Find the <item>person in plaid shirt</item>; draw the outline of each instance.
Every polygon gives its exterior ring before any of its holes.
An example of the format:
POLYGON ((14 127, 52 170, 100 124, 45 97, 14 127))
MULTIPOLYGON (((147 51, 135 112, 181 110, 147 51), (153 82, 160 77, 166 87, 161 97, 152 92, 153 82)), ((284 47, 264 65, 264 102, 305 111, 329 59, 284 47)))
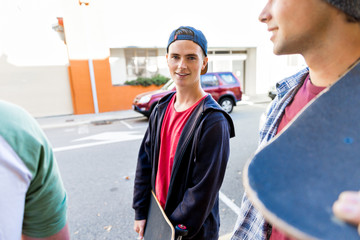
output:
MULTIPOLYGON (((259 20, 267 25, 268 29, 272 34, 270 39, 273 43, 273 51, 276 55, 293 54, 301 54, 307 63, 308 67, 294 75, 277 83, 278 94, 272 104, 267 116, 267 120, 260 133, 260 140, 259 149, 263 146, 286 126, 306 104, 324 89, 332 85, 349 67, 359 63, 360 53, 360 0, 268 0, 263 10, 259 16, 259 20)), ((232 240, 245 239, 271 239, 291 239, 264 219, 261 213, 257 211, 247 197, 245 192, 242 202, 241 211, 238 218, 232 240)), ((346 220, 352 220, 342 216, 342 210, 348 210, 351 206, 340 208, 338 204, 334 204, 334 213, 346 220)), ((356 218, 360 220, 360 212, 356 218)), ((339 202, 344 205, 344 200, 339 202)))

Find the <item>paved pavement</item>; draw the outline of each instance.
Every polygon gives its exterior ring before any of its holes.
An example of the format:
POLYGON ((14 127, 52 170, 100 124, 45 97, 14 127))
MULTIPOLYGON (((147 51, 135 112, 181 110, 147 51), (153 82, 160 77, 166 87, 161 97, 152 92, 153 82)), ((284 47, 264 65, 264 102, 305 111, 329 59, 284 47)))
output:
MULTIPOLYGON (((121 110, 123 111, 118 111, 102 113, 94 114, 69 115, 56 116, 50 117, 41 117, 36 119, 42 128, 45 129, 61 127, 69 126, 73 126, 91 123, 97 123, 101 124, 102 122, 123 120, 128 119, 139 118, 143 117, 143 115, 132 110, 121 110)), ((242 101, 238 102, 237 105, 243 105, 245 104, 250 105, 258 103, 266 103, 272 101, 266 94, 260 94, 256 95, 243 95, 242 101)))

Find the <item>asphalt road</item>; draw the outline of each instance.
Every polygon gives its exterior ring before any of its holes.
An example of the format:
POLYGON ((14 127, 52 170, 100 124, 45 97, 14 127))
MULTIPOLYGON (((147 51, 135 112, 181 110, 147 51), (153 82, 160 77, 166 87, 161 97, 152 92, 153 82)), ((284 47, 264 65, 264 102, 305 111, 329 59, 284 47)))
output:
MULTIPOLYGON (((148 123, 146 118, 137 118, 124 121, 115 121, 102 125, 87 124, 83 125, 50 129, 46 129, 45 132, 53 146, 64 183, 68 196, 68 220, 72 239, 78 240, 118 239, 123 240, 136 239, 137 235, 133 230, 134 213, 131 207, 132 202, 133 184, 137 155, 140 143, 148 123)), ((242 179, 242 172, 244 164, 252 155, 257 147, 259 118, 266 108, 266 104, 255 104, 253 105, 240 105, 236 107, 231 115, 235 124, 236 137, 231 140, 231 153, 223 185, 221 189, 220 213, 221 217, 220 239, 228 239, 233 229, 240 206, 243 192, 242 179)))

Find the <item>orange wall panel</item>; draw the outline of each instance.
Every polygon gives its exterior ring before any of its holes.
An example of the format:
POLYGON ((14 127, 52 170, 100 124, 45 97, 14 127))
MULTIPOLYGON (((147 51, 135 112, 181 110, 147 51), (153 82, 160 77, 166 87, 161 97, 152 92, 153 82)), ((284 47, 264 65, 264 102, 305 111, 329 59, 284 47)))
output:
MULTIPOLYGON (((162 86, 157 86, 153 85, 148 87, 138 86, 112 86, 109 58, 105 59, 97 60, 93 60, 94 74, 95 78, 99 112, 105 112, 131 109, 133 100, 137 94, 158 89, 162 86)), ((89 71, 88 62, 87 60, 70 60, 70 65, 69 69, 70 81, 72 92, 74 110, 74 114, 86 114, 95 112, 93 102, 89 71)))
POLYGON ((70 78, 70 82, 73 100, 74 114, 83 114, 94 113, 94 108, 91 87, 90 76, 89 71, 88 60, 69 60, 70 66, 69 65, 70 70, 69 72, 70 78))

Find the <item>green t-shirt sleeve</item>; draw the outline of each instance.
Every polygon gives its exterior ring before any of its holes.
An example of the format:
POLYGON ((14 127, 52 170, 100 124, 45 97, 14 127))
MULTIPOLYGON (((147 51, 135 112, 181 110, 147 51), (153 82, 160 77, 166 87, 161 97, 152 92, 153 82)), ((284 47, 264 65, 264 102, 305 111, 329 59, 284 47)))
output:
POLYGON ((67 197, 52 149, 47 139, 35 120, 26 112, 22 109, 11 104, 0 101, 0 127, 0 133, 21 159, 32 174, 32 179, 26 195, 24 216, 22 233, 31 237, 42 238, 50 236, 60 231, 66 223, 67 197))
POLYGON ((31 183, 26 196, 23 226, 23 234, 33 237, 45 237, 50 236, 60 231, 66 225, 66 208, 67 210, 66 194, 59 173, 58 168, 51 149, 46 150, 42 149, 40 152, 40 158, 37 167, 37 171, 31 183))

